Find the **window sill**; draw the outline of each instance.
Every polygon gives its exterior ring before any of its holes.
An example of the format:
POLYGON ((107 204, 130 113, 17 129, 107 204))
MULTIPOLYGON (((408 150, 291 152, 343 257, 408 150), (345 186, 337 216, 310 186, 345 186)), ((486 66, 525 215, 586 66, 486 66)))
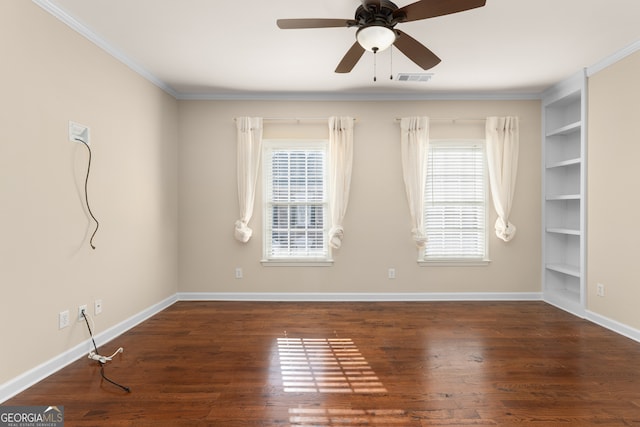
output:
POLYGON ((424 267, 465 267, 488 266, 492 260, 488 259, 479 260, 455 259, 450 259, 448 260, 444 259, 442 260, 417 260, 419 266, 424 267))
POLYGON ((272 260, 264 260, 264 259, 260 261, 262 266, 269 267, 328 267, 333 265, 333 259, 320 259, 316 260, 310 259, 302 259, 298 260, 294 259, 272 260))

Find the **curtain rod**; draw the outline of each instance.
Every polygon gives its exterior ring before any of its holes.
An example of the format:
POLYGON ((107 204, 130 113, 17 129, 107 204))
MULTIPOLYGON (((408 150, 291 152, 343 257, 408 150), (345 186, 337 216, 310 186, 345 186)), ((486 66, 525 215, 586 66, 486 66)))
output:
MULTIPOLYGON (((448 121, 452 122, 463 121, 486 121, 486 118, 472 118, 452 117, 429 117, 429 121, 448 121)), ((402 118, 395 117, 395 121, 398 122, 402 120, 402 118)))
MULTIPOLYGON (((330 117, 262 117, 263 121, 293 121, 298 122, 307 121, 328 121, 330 117)), ((357 121, 357 119, 353 117, 353 121, 357 121)), ((234 121, 237 121, 237 118, 234 118, 234 121)))

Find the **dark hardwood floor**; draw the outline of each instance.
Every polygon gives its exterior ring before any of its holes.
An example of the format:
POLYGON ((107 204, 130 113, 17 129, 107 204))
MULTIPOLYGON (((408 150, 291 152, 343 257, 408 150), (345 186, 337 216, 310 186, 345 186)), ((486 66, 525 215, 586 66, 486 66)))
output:
POLYGON ((640 426, 640 344, 541 302, 290 303, 252 302, 179 302, 99 349, 108 356, 120 345, 125 351, 104 367, 107 376, 131 388, 130 394, 101 379, 98 363, 83 358, 4 403, 8 405, 62 405, 65 411, 65 426, 386 426, 501 426, 524 425, 547 426, 640 426))

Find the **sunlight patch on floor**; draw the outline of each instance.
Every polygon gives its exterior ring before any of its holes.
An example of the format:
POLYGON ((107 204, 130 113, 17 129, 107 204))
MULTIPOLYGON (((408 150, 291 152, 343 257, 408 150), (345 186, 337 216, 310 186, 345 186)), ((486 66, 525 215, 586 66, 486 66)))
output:
POLYGON ((283 384, 285 392, 336 393, 386 393, 386 389, 376 375, 351 339, 341 338, 318 339, 296 338, 278 338, 278 348, 283 384))
POLYGON ((299 408, 289 408, 290 419, 289 421, 291 426, 323 426, 327 427, 336 426, 367 426, 376 425, 383 426, 406 425, 407 419, 406 412, 401 410, 381 410, 349 409, 299 408))

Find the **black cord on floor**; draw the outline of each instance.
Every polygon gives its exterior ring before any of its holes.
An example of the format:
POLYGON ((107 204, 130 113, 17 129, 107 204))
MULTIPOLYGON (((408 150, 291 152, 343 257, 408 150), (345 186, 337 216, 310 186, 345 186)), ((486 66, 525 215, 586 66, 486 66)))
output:
POLYGON ((76 141, 80 142, 87 148, 89 155, 88 163, 87 167, 87 171, 85 179, 84 192, 85 190, 85 200, 88 211, 93 220, 95 221, 96 225, 95 229, 90 239, 90 246, 95 250, 96 248, 93 243, 93 240, 97 232, 99 227, 99 223, 92 211, 89 203, 88 192, 88 182, 90 173, 92 156, 92 151, 88 143, 76 137, 76 141))
MULTIPOLYGON (((112 384, 120 388, 129 393, 131 392, 130 388, 122 385, 108 378, 104 373, 104 363, 100 361, 97 361, 101 367, 100 370, 102 378, 112 384)), ((96 354, 99 354, 97 346, 85 312, 83 309, 82 314, 84 318, 91 338, 94 348, 96 354)))

